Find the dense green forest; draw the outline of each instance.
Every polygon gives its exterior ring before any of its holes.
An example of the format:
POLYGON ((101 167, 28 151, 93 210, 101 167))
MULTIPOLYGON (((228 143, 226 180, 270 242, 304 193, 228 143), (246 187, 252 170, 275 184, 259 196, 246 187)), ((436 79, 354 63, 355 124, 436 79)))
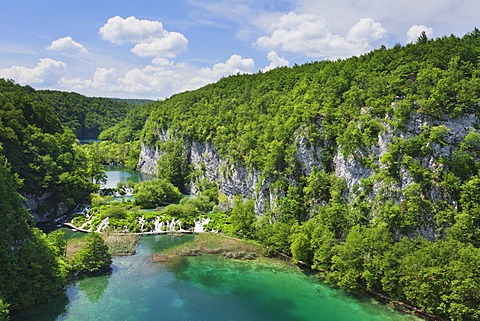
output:
POLYGON ((113 126, 123 119, 126 114, 136 106, 149 101, 143 100, 113 99, 107 98, 87 97, 76 93, 46 90, 36 90, 28 86, 16 86, 11 82, 3 81, 0 85, 0 92, 5 94, 10 93, 20 93, 28 96, 32 103, 47 105, 53 110, 60 121, 63 125, 71 129, 78 138, 91 138, 96 139, 100 133, 102 131, 113 126))
POLYGON ((105 252, 103 241, 94 240, 95 247, 86 242, 85 248, 78 253, 71 262, 65 258, 65 242, 57 233, 46 235, 34 226, 32 214, 36 215, 37 219, 53 219, 69 210, 79 203, 89 202, 91 193, 97 191, 99 186, 95 183, 101 180, 104 174, 103 167, 89 151, 81 147, 71 129, 63 125, 50 105, 40 101, 33 95, 30 87, 22 87, 0 79, 0 214, 3 229, 0 238, 0 320, 8 320, 8 310, 25 309, 54 298, 63 292, 68 276, 77 273, 92 272, 109 267, 111 260, 105 252), (31 204, 40 199, 37 208, 32 208, 31 204))
POLYGON ((92 135, 96 138, 101 128, 115 125, 133 105, 118 102, 114 103, 110 99, 88 98, 77 94, 45 91, 36 91, 27 86, 19 86, 10 81, 0 79, 0 143, 3 148, 2 153, 11 164, 12 171, 21 181, 19 192, 28 199, 29 204, 36 203, 35 206, 29 205, 34 215, 41 220, 52 219, 67 212, 80 203, 89 203, 89 194, 99 189, 97 184, 101 181, 103 173, 97 153, 88 150, 77 144, 77 136, 73 133, 92 135))
POLYGON ((24 199, 17 191, 21 182, 18 176, 12 173, 12 168, 5 156, 0 155, 0 214, 2 225, 2 232, 0 236, 0 320, 8 320, 9 309, 13 311, 32 307, 55 298, 63 292, 69 275, 73 276, 82 273, 95 273, 110 269, 111 259, 107 246, 101 237, 95 233, 90 234, 81 250, 75 254, 72 260, 67 260, 65 256, 66 242, 62 237, 61 233, 55 232, 47 235, 32 225, 32 218, 24 204, 24 199))
MULTIPOLYGON (((254 216, 259 187, 244 203, 237 201, 228 214, 229 229, 234 235, 259 240, 269 254, 283 252, 319 271, 329 281, 349 290, 366 289, 412 305, 430 314, 455 320, 480 320, 480 214, 480 157, 479 109, 480 95, 480 31, 476 29, 463 37, 448 36, 432 40, 421 37, 416 44, 396 45, 390 49, 383 47, 362 56, 344 60, 316 62, 290 68, 278 68, 267 73, 229 77, 195 91, 178 94, 155 105, 141 133, 141 142, 147 147, 161 151, 157 166, 160 177, 168 179, 182 191, 205 180, 207 164, 192 164, 188 159, 192 143, 211 144, 228 166, 222 169, 228 179, 228 171, 241 166, 261 174, 276 201, 264 207, 263 216, 254 216), (342 157, 361 173, 358 183, 350 184, 339 173, 339 161, 342 157), (299 155, 301 139, 305 148, 315 151, 316 162, 307 165, 299 155)), ((121 122, 119 126, 136 138, 139 130, 121 122)), ((223 197, 223 181, 214 181, 223 197)), ((145 119, 145 115, 139 115, 138 121, 145 119)))

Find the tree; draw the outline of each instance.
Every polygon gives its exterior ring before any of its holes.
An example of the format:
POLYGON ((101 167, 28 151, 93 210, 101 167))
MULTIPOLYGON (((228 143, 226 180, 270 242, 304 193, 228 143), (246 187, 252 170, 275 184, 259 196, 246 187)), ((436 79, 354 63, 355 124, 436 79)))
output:
POLYGON ((96 273, 109 272, 111 269, 112 257, 108 250, 108 246, 100 234, 92 232, 85 237, 85 243, 80 251, 76 253, 72 259, 73 270, 82 273, 96 273))
POLYGON ((164 179, 159 179, 151 181, 146 181, 142 182, 135 187, 134 192, 135 203, 143 208, 153 208, 157 207, 166 203, 171 203, 178 202, 181 196, 180 191, 171 183, 164 179))
POLYGON ((377 290, 381 289, 380 279, 381 277, 381 272, 378 268, 378 263, 377 256, 380 256, 390 248, 393 241, 392 237, 385 224, 378 224, 380 225, 369 227, 362 227, 358 225, 351 228, 344 243, 337 246, 337 253, 332 259, 333 264, 332 267, 333 273, 330 273, 329 277, 335 280, 337 284, 348 289, 355 289, 360 284, 365 284, 368 289, 377 290))
POLYGON ((423 32, 418 36, 417 40, 417 44, 424 44, 428 43, 428 36, 427 36, 425 31, 421 31, 423 32))
POLYGON ((188 169, 187 158, 185 154, 184 140, 180 139, 178 141, 170 140, 162 144, 161 149, 162 153, 158 161, 158 177, 171 183, 181 191, 185 192, 186 184, 186 178, 188 175, 188 169))
POLYGON ((236 195, 234 198, 234 206, 230 214, 230 219, 233 226, 237 234, 248 238, 253 236, 254 232, 254 223, 256 219, 254 208, 254 200, 249 199, 244 202, 241 195, 236 195))

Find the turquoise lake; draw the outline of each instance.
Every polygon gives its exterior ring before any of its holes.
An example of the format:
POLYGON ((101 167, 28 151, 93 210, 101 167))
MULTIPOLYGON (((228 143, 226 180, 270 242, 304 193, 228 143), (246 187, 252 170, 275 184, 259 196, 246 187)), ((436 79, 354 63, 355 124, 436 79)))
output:
POLYGON ((125 321, 160 320, 222 320, 244 320, 248 321, 263 320, 317 320, 334 321, 354 320, 358 321, 419 320, 413 317, 399 313, 370 299, 358 299, 325 285, 315 276, 305 274, 296 267, 283 262, 263 259, 256 261, 242 261, 222 258, 222 256, 206 255, 195 257, 184 257, 173 262, 161 263, 151 262, 151 255, 183 242, 191 241, 194 236, 175 237, 167 236, 148 236, 141 239, 136 256, 114 257, 112 275, 85 278, 68 287, 65 294, 52 303, 11 316, 13 321, 48 321, 53 320, 90 321, 121 320, 125 321))
POLYGON ((105 166, 105 172, 107 176, 107 180, 106 184, 101 186, 103 188, 113 188, 117 187, 117 182, 126 182, 131 181, 137 183, 142 181, 151 179, 151 177, 136 171, 130 170, 122 166, 105 166))

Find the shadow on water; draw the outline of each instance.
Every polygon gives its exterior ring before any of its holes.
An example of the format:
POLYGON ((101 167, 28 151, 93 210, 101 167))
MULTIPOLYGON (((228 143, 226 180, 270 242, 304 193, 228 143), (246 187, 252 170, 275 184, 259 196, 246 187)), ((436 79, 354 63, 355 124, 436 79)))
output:
POLYGON ((82 293, 92 305, 97 302, 104 296, 105 292, 109 285, 110 273, 106 274, 93 276, 85 276, 72 282, 68 286, 67 291, 63 293, 50 302, 27 310, 11 314, 11 321, 22 321, 26 320, 45 321, 64 320, 62 319, 68 315, 68 309, 71 302, 76 300, 80 293, 82 293))
POLYGON ((13 321, 33 320, 40 321, 53 321, 58 320, 58 318, 67 313, 68 309, 67 308, 70 302, 70 301, 66 293, 62 293, 62 294, 49 303, 38 306, 34 308, 14 313, 11 313, 10 320, 13 321))

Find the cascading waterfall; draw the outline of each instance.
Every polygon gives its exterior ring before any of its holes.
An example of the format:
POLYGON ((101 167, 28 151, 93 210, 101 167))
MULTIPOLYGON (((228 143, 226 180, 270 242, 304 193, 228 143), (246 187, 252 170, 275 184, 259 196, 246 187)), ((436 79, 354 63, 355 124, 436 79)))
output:
POLYGON ((144 231, 144 227, 146 222, 144 216, 142 215, 139 219, 140 230, 143 232, 144 231))
POLYGON ((107 217, 103 219, 99 225, 96 230, 97 233, 101 233, 102 231, 107 229, 109 224, 109 217, 107 217))
POLYGON ((209 224, 210 220, 210 218, 200 218, 199 220, 195 220, 194 223, 195 224, 194 228, 194 232, 196 233, 200 233, 205 232, 205 231, 204 227, 209 224))

